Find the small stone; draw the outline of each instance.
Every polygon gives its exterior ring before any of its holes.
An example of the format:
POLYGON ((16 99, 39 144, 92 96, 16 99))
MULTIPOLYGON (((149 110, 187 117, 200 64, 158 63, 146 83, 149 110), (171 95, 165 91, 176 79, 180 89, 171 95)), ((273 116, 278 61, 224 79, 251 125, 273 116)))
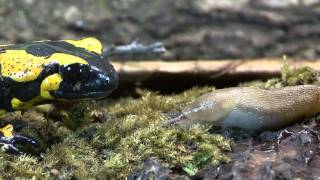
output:
POLYGON ((293 6, 298 6, 300 4, 299 0, 280 0, 282 1, 276 0, 260 0, 256 3, 261 5, 263 6, 271 8, 287 8, 293 6))
POLYGON ((206 12, 208 13, 215 9, 240 9, 244 7, 244 6, 248 4, 248 0, 236 0, 238 1, 230 0, 219 1, 205 0, 197 0, 199 1, 194 1, 196 7, 202 12, 206 12))
POLYGON ((134 172, 128 176, 127 180, 144 179, 158 179, 160 180, 169 179, 169 174, 171 171, 171 170, 163 166, 154 158, 149 158, 144 162, 142 170, 139 172, 134 172))
POLYGON ((301 145, 304 145, 308 143, 311 143, 312 140, 311 135, 306 132, 304 132, 300 134, 299 137, 301 145))
POLYGON ((56 169, 51 169, 50 173, 55 176, 58 176, 59 175, 59 171, 56 169))
POLYGON ((306 6, 311 6, 316 4, 319 3, 319 0, 301 0, 301 3, 306 6))
POLYGON ((67 22, 72 23, 79 21, 81 21, 81 13, 77 6, 70 6, 66 11, 64 15, 64 18, 67 22))

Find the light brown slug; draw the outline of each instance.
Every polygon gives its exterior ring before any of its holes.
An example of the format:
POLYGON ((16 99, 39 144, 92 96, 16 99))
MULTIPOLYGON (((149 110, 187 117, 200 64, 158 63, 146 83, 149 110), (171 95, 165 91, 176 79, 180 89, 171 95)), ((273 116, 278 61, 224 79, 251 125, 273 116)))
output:
POLYGON ((249 87, 241 87, 222 89, 216 90, 213 92, 202 95, 194 102, 185 108, 179 116, 168 121, 167 124, 175 124, 188 125, 196 123, 227 127, 237 127, 251 131, 258 131, 279 129, 280 128, 302 120, 306 117, 311 117, 320 112, 320 87, 312 85, 301 85, 269 90, 249 87))

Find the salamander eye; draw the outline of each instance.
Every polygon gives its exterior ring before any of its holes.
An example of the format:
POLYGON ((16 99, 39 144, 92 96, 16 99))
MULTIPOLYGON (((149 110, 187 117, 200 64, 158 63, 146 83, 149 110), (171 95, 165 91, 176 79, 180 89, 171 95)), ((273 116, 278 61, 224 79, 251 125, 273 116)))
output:
POLYGON ((73 64, 72 64, 65 66, 61 67, 60 71, 64 79, 72 81, 81 81, 85 80, 89 77, 90 73, 90 69, 88 65, 77 63, 73 64))

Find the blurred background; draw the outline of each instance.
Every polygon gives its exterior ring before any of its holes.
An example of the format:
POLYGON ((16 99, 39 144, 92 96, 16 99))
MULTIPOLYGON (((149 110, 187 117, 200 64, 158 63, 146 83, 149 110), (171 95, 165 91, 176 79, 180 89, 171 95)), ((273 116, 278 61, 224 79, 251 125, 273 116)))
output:
MULTIPOLYGON (((77 39, 88 36, 94 36, 102 40, 106 46, 126 44, 138 38, 145 43, 151 43, 157 41, 163 42, 169 51, 160 58, 166 60, 217 59, 251 58, 264 57, 281 57, 284 53, 288 56, 313 60, 318 58, 320 54, 320 47, 319 43, 320 37, 320 0, 224 0, 223 1, 209 0, 100 0, 94 1, 90 0, 0 0, 0 43, 16 43, 47 39, 77 39)), ((149 56, 142 56, 143 59, 159 59, 159 57, 149 56)), ((114 59, 123 59, 114 57, 114 59)))

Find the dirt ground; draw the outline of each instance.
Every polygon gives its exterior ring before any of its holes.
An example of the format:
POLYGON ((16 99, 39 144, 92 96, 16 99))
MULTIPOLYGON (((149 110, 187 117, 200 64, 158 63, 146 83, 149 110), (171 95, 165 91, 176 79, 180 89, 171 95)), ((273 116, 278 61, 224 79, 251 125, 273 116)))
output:
MULTIPOLYGON (((320 22, 319 0, 288 0, 278 1, 256 0, 228 0, 222 1, 200 0, 196 1, 190 0, 146 0, 98 0, 93 2, 89 0, 68 1, 62 0, 51 1, 23 0, 0 0, 0 7, 0 42, 6 43, 27 42, 32 40, 78 38, 86 36, 95 36, 99 38, 107 45, 128 43, 136 38, 148 43, 161 40, 170 51, 161 57, 167 60, 196 59, 218 59, 268 57, 278 57, 286 54, 290 57, 300 57, 310 59, 318 58, 320 51, 319 41, 320 37, 320 22)), ((141 59, 154 59, 159 57, 145 56, 135 57, 141 59)), ((131 59, 134 57, 115 57, 115 59, 131 59)))

